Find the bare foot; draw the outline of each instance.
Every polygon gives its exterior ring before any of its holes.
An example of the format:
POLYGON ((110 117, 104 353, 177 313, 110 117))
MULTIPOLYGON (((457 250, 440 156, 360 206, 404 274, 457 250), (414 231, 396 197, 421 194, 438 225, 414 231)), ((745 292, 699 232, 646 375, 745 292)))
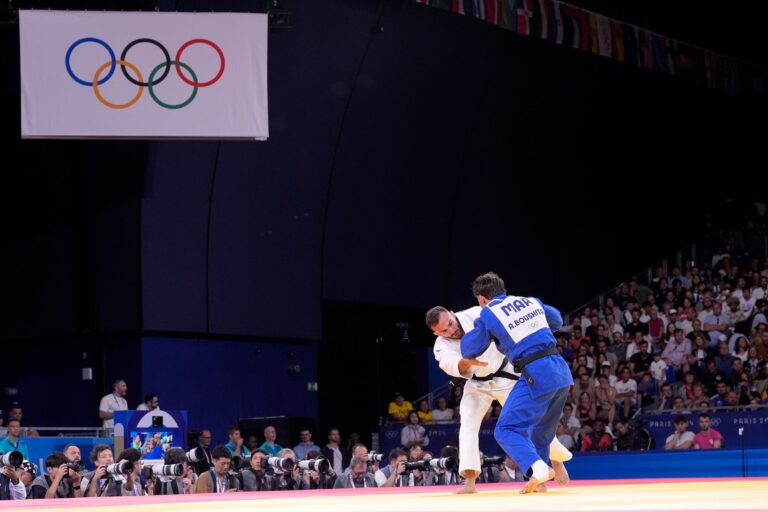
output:
POLYGON ((455 492, 455 494, 468 494, 477 493, 475 482, 479 472, 472 470, 466 470, 461 473, 461 476, 465 478, 465 482, 464 486, 455 492))
POLYGON ((463 487, 453 493, 457 494, 468 494, 477 493, 474 480, 472 481, 466 481, 463 487))
POLYGON ((534 492, 539 493, 545 493, 547 492, 547 488, 546 484, 542 483, 543 484, 539 484, 534 491, 534 492))
MULTIPOLYGON (((547 492, 545 491, 539 491, 538 488, 544 485, 546 481, 540 481, 535 478, 531 478, 525 485, 519 494, 526 494, 536 492, 547 492)), ((555 474, 554 470, 550 469, 547 481, 555 478, 555 474)))
POLYGON ((552 466, 555 473, 555 478, 556 482, 560 485, 567 485, 569 482, 569 475, 567 470, 565 466, 562 462, 558 461, 552 460, 552 466))

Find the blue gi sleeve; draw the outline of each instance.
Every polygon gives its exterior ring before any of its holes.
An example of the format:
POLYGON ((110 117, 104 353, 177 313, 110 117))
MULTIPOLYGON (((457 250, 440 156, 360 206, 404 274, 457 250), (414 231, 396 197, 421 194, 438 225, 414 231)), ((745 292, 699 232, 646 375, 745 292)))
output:
POLYGON ((555 308, 542 303, 546 316, 547 321, 551 330, 556 331, 560 329, 563 325, 563 320, 560 312, 555 308))
POLYGON ((473 359, 481 355, 487 349, 491 342, 491 335, 481 316, 475 320, 473 330, 463 336, 461 342, 461 352, 463 358, 473 359))

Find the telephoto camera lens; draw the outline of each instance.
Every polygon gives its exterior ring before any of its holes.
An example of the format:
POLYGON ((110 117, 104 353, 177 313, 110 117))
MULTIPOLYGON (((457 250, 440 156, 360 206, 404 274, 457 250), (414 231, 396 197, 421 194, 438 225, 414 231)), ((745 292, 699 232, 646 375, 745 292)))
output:
POLYGON ((417 469, 423 471, 429 471, 430 467, 427 461, 423 460, 408 462, 404 462, 405 468, 408 471, 416 470, 417 469))
POLYGON ((299 461, 298 466, 303 470, 310 470, 315 471, 321 473, 325 473, 329 471, 330 465, 329 461, 324 458, 319 458, 317 459, 312 459, 299 461))
POLYGON ((287 472, 292 471, 295 464, 291 458, 270 457, 268 458, 262 459, 262 463, 266 460, 267 466, 287 472))
POLYGON ((376 452, 377 451, 372 451, 368 453, 367 457, 367 461, 370 462, 379 462, 383 460, 384 456, 384 454, 376 452))
POLYGON ((197 447, 189 450, 186 454, 186 458, 189 463, 195 463, 200 462, 206 460, 205 454, 202 448, 197 447))
POLYGON ((109 464, 105 466, 106 472, 111 475, 127 475, 134 471, 134 464, 129 461, 124 461, 119 463, 109 464))
POLYGON ((179 463, 177 464, 161 465, 157 465, 152 467, 153 473, 157 475, 168 476, 182 476, 184 473, 184 468, 183 464, 179 463))
POLYGON ((8 466, 16 468, 20 467, 23 461, 23 456, 21 452, 17 451, 13 451, 3 454, 0 458, 0 466, 8 466))
POLYGON ((457 465, 457 460, 453 457, 446 457, 442 458, 435 458, 427 459, 426 461, 432 468, 436 468, 442 469, 448 471, 453 471, 457 465))
POLYGON ((493 457, 484 457, 483 461, 482 466, 485 467, 496 465, 503 464, 504 460, 504 456, 495 456, 493 457))

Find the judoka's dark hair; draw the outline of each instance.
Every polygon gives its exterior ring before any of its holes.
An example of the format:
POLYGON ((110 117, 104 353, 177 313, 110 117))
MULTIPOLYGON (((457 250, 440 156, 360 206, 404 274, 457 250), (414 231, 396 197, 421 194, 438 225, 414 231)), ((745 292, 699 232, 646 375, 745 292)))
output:
POLYGON ((426 313, 425 322, 428 328, 432 329, 431 328, 439 322, 440 314, 444 312, 448 313, 447 309, 441 306, 435 306, 426 313))
POLYGON ((506 295, 506 290, 504 282, 500 276, 493 272, 489 272, 479 276, 473 281, 472 290, 474 296, 482 296, 488 299, 491 299, 498 295, 506 295))

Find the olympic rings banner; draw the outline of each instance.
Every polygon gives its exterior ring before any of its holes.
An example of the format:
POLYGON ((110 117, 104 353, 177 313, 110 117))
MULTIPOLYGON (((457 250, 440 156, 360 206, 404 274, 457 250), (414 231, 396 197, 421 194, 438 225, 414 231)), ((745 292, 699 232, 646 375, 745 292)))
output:
POLYGON ((20 11, 20 39, 22 110, 22 138, 241 139, 264 140, 268 138, 267 55, 267 14, 202 13, 33 11, 20 11))

